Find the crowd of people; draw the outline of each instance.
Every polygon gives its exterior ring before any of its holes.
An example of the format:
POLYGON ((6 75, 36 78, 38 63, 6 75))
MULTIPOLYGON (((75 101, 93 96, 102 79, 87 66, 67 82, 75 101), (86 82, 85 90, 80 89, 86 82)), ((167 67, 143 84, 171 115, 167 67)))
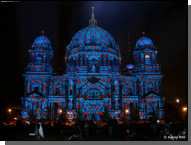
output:
POLYGON ((117 126, 118 122, 115 118, 114 116, 113 120, 111 117, 108 122, 109 135, 116 134, 117 134, 117 126))
POLYGON ((78 119, 75 121, 75 125, 73 130, 74 134, 76 131, 79 135, 79 133, 85 137, 88 137, 90 133, 91 135, 95 134, 95 125, 93 120, 87 120, 86 118, 83 120, 78 119))
MULTIPOLYGON (((87 120, 87 118, 83 119, 80 119, 78 118, 72 121, 76 122, 74 126, 67 126, 60 123, 62 122, 58 121, 54 121, 54 124, 51 125, 50 122, 46 125, 46 129, 49 130, 51 131, 49 132, 60 132, 60 130, 71 130, 72 128, 72 134, 74 134, 80 136, 80 138, 84 138, 83 137, 87 138, 92 135, 96 135, 96 130, 98 127, 94 121, 92 120, 87 120)), ((119 132, 119 128, 121 129, 120 125, 118 125, 118 122, 116 118, 115 117, 113 118, 109 118, 108 122, 107 120, 108 134, 111 135, 117 135, 119 132)), ((129 132, 128 136, 133 136, 136 134, 141 134, 140 131, 140 130, 144 131, 141 133, 145 134, 144 129, 147 124, 144 125, 144 126, 139 124, 133 123, 130 121, 128 126, 129 130, 129 132), (143 127, 140 127, 141 126, 143 127)), ((157 116, 153 114, 151 118, 150 116, 150 126, 149 128, 147 127, 147 132, 157 135, 157 132, 159 133, 160 131, 160 136, 162 135, 161 130, 160 128, 159 131, 157 131, 157 128, 159 128, 159 125, 157 125, 157 116)), ((38 140, 43 140, 44 138, 43 127, 44 129, 45 124, 43 124, 43 122, 41 119, 36 123, 35 128, 35 135, 36 135, 38 140)), ((166 121, 167 125, 169 123, 169 119, 167 117, 166 121)))

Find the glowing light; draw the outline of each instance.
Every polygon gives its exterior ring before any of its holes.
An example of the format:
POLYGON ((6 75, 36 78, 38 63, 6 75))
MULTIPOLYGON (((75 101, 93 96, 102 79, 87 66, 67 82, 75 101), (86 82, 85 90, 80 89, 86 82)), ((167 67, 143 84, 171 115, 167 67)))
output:
POLYGON ((149 55, 145 55, 145 58, 150 58, 150 56, 149 55))
POLYGON ((10 112, 13 110, 9 109, 7 110, 10 112))
POLYGON ((129 112, 127 108, 126 111, 127 114, 129 112))
POLYGON ((187 110, 186 106, 184 109, 183 107, 183 111, 186 111, 187 110))
POLYGON ((176 102, 179 103, 179 99, 177 99, 176 102))
POLYGON ((60 108, 59 112, 62 113, 62 110, 60 108))
POLYGON ((129 69, 133 69, 134 67, 134 65, 133 64, 130 64, 126 65, 126 68, 129 69))

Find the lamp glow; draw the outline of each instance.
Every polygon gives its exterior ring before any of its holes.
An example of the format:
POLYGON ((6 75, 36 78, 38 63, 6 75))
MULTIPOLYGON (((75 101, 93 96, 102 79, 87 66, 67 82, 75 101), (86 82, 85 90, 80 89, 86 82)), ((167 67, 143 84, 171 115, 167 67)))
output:
POLYGON ((185 111, 188 109, 186 107, 182 109, 185 111))

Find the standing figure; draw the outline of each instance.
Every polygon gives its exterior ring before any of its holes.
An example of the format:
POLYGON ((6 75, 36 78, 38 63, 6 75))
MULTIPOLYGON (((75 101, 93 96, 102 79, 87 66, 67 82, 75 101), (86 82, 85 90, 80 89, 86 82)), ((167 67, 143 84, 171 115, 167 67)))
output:
POLYGON ((43 140, 44 138, 44 136, 42 124, 42 120, 40 119, 37 123, 38 132, 38 136, 37 140, 43 140))
POLYGON ((112 118, 110 118, 108 122, 109 135, 112 135, 112 118))
POLYGON ((86 120, 84 127, 85 137, 88 137, 89 133, 89 126, 87 121, 86 120))
POLYGON ((151 119, 152 129, 153 127, 153 133, 157 133, 157 119, 156 115, 153 115, 151 119))

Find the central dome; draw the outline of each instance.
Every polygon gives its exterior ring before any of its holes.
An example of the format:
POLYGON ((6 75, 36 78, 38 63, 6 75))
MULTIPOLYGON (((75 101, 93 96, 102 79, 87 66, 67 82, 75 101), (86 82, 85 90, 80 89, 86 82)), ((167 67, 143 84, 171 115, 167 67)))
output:
POLYGON ((94 7, 92 7, 92 17, 89 21, 89 26, 77 32, 72 39, 70 43, 67 47, 65 58, 66 65, 66 73, 107 73, 107 74, 112 72, 118 74, 116 73, 120 73, 121 68, 120 66, 121 58, 120 54, 119 47, 115 42, 112 36, 105 30, 97 26, 97 21, 94 17, 94 15, 93 11, 94 7))
POLYGON ((113 49, 117 48, 116 44, 112 36, 105 30, 97 26, 89 26, 81 30, 75 34, 67 48, 69 50, 77 48, 81 46, 92 46, 96 48, 96 46, 103 46, 108 47, 113 49))

